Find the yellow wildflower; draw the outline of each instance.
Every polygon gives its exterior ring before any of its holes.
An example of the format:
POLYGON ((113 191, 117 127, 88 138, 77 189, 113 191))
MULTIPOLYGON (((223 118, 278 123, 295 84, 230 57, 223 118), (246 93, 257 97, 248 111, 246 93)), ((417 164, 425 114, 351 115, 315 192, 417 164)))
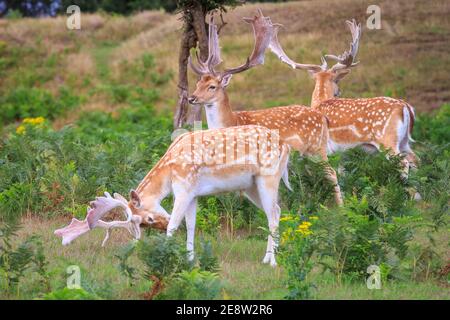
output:
POLYGON ((19 134, 24 134, 26 131, 26 127, 27 125, 36 126, 40 126, 44 123, 45 119, 44 117, 37 117, 35 118, 24 118, 21 125, 16 128, 16 133, 19 134))
POLYGON ((16 133, 19 134, 19 135, 24 133, 26 129, 25 128, 23 125, 21 125, 16 128, 16 133))
POLYGON ((297 228, 295 231, 295 232, 305 236, 312 234, 312 232, 309 228, 312 224, 312 223, 307 221, 303 221, 297 228))
POLYGON ((312 224, 311 222, 305 221, 303 222, 301 222, 303 223, 299 225, 298 228, 304 229, 308 229, 312 224))
POLYGON ((313 234, 314 233, 310 230, 306 229, 297 229, 295 232, 300 234, 306 236, 313 234))
POLYGON ((283 244, 288 241, 292 240, 292 230, 293 232, 292 228, 288 228, 287 230, 282 233, 281 238, 281 244, 283 244))
POLYGON ((43 117, 37 117, 35 118, 25 118, 22 122, 22 123, 27 124, 36 125, 34 126, 42 124, 45 120, 43 117))
POLYGON ((291 216, 284 216, 280 218, 280 221, 283 222, 288 221, 292 221, 293 219, 293 217, 291 216))

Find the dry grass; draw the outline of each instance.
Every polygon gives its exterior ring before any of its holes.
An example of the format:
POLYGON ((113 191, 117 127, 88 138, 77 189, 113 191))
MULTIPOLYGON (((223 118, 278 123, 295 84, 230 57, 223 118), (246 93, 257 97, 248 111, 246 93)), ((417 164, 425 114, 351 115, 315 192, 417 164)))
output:
POLYGON ((77 53, 69 54, 66 59, 65 65, 67 66, 66 73, 70 76, 78 77, 79 78, 90 77, 95 74, 95 64, 93 60, 91 55, 87 52, 79 52, 77 53))
MULTIPOLYGON (((380 1, 364 0, 317 0, 270 4, 249 4, 229 11, 224 17, 228 23, 221 33, 224 66, 235 66, 242 63, 252 50, 253 41, 250 27, 241 21, 241 17, 253 15, 259 7, 275 22, 282 23, 285 27, 280 32, 280 39, 286 52, 295 60, 306 63, 319 63, 321 53, 340 53, 348 47, 349 33, 344 23, 346 19, 355 18, 365 23, 367 6, 374 3, 380 5, 382 14, 382 30, 368 30, 363 23, 363 34, 359 54, 360 64, 341 84, 343 95, 348 97, 389 95, 406 99, 420 111, 435 109, 450 100, 450 81, 448 77, 450 69, 450 19, 450 2, 443 0, 431 0, 426 2, 419 0, 380 1)), ((44 84, 49 89, 68 83, 81 93, 86 93, 89 89, 82 86, 82 80, 88 78, 91 83, 99 84, 103 81, 94 69, 98 69, 99 60, 94 56, 108 44, 108 53, 100 59, 114 79, 127 80, 120 76, 120 62, 133 63, 145 53, 150 53, 155 57, 157 66, 165 70, 171 70, 176 76, 160 90, 162 98, 158 104, 158 108, 173 109, 177 99, 177 67, 179 40, 182 26, 178 15, 170 15, 163 12, 144 12, 130 17, 114 17, 102 14, 86 14, 82 16, 82 31, 68 31, 65 26, 65 16, 54 19, 23 19, 11 21, 0 21, 0 41, 5 41, 11 46, 39 48, 43 56, 35 59, 45 59, 52 53, 61 54, 65 61, 71 61, 76 67, 66 72, 69 67, 65 64, 59 64, 54 81, 44 84), (71 82, 71 72, 75 72, 79 78, 71 82)), ((280 63, 272 54, 267 54, 265 65, 235 76, 228 90, 234 109, 250 109, 295 103, 309 105, 314 83, 306 72, 299 70, 295 71, 280 63)), ((15 86, 12 80, 4 79, 4 86, 15 86)), ((190 90, 195 86, 195 77, 191 73, 190 90)), ((107 104, 96 97, 91 103, 107 104)))
MULTIPOLYGON (((382 30, 368 30, 364 24, 359 56, 361 63, 341 85, 345 95, 350 97, 388 95, 406 99, 422 111, 437 108, 443 103, 450 101, 450 83, 448 79, 450 60, 448 53, 450 46, 450 24, 448 18, 450 7, 447 1, 437 0, 425 2, 417 0, 377 1, 382 10, 382 30)), ((339 1, 321 0, 294 2, 279 4, 256 4, 243 6, 230 11, 226 16, 227 26, 223 29, 221 40, 224 62, 224 66, 234 66, 242 63, 251 52, 253 41, 249 27, 241 21, 241 17, 253 15, 257 8, 261 7, 266 15, 271 17, 273 21, 283 23, 284 28, 280 33, 280 38, 287 53, 295 60, 306 63, 319 63, 321 55, 325 53, 340 53, 348 47, 349 34, 344 23, 345 19, 354 18, 364 23, 366 16, 366 7, 374 2, 347 0, 339 1)), ((268 55, 264 66, 235 77, 230 86, 229 92, 235 109, 245 109, 293 103, 309 104, 314 83, 304 71, 293 71, 278 62, 272 55, 268 55)), ((176 71, 180 23, 173 17, 166 24, 142 33, 122 44, 114 54, 114 62, 133 59, 147 52, 152 52, 161 64, 171 67, 176 71)), ((176 78, 162 95, 175 101, 176 95, 176 78)), ((191 75, 191 89, 195 83, 195 78, 191 75)))

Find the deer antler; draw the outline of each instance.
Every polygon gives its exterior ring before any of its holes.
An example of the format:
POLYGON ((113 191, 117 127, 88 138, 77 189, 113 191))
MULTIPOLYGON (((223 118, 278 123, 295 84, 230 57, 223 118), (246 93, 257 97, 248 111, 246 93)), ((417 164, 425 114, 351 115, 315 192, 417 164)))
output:
POLYGON ((222 62, 220 55, 220 51, 217 26, 214 23, 214 19, 212 16, 209 25, 208 53, 208 57, 206 61, 202 61, 199 56, 197 50, 196 53, 197 61, 198 65, 195 65, 192 60, 190 56, 188 60, 190 66, 194 72, 201 76, 205 74, 216 74, 215 67, 222 62))
POLYGON ((255 45, 252 53, 244 64, 235 68, 227 69, 219 74, 214 68, 221 63, 218 30, 212 18, 209 27, 209 54, 207 59, 205 62, 201 61, 196 51, 197 61, 198 65, 195 65, 189 56, 189 64, 193 71, 199 75, 211 74, 224 76, 242 72, 253 67, 264 63, 264 54, 267 47, 269 46, 270 40, 273 34, 273 25, 269 17, 264 17, 261 10, 259 8, 259 16, 255 16, 254 18, 243 18, 244 21, 251 24, 253 28, 255 41, 255 45))
POLYGON ((325 58, 329 58, 338 61, 329 71, 335 71, 356 66, 359 62, 354 62, 358 50, 361 33, 361 24, 356 23, 355 18, 351 21, 346 21, 346 22, 350 29, 352 34, 352 41, 350 45, 350 49, 339 56, 331 55, 325 55, 325 57, 321 57, 322 65, 308 64, 301 64, 294 61, 289 58, 280 45, 278 38, 278 32, 281 25, 277 24, 269 48, 280 60, 295 69, 304 69, 313 73, 322 71, 326 71, 328 66, 325 58))
POLYGON ((327 66, 326 60, 322 58, 322 65, 308 64, 301 64, 294 61, 287 56, 280 44, 278 38, 278 34, 279 28, 283 26, 280 24, 276 24, 275 27, 274 33, 271 40, 269 47, 272 52, 284 63, 288 64, 290 66, 294 69, 304 69, 311 72, 318 72, 326 70, 327 66))
POLYGON ((118 194, 114 194, 114 198, 107 192, 105 192, 105 197, 97 197, 95 201, 91 202, 92 208, 88 207, 85 220, 81 221, 73 218, 70 224, 63 228, 56 230, 54 234, 63 238, 62 244, 67 245, 68 244, 78 237, 96 227, 98 227, 106 229, 106 235, 101 245, 104 246, 109 238, 110 233, 110 229, 118 227, 127 229, 134 238, 139 239, 140 237, 140 225, 142 218, 139 216, 133 214, 122 196, 118 194), (123 208, 128 220, 122 221, 116 221, 106 222, 100 219, 114 208, 123 208))
POLYGON ((271 21, 270 17, 264 17, 260 8, 258 11, 259 15, 256 15, 252 18, 248 18, 244 17, 243 20, 247 23, 251 24, 253 29, 255 42, 254 47, 252 53, 245 63, 235 68, 227 69, 223 72, 222 76, 234 74, 242 72, 261 64, 264 64, 265 52, 270 43, 272 37, 274 33, 274 26, 271 21))
POLYGON ((338 56, 332 55, 325 55, 325 58, 329 58, 338 62, 329 70, 335 71, 352 67, 356 66, 360 62, 355 62, 355 61, 359 46, 359 42, 361 35, 361 24, 357 24, 355 18, 351 21, 347 20, 346 23, 350 29, 352 36, 352 41, 350 44, 350 48, 342 54, 338 56))

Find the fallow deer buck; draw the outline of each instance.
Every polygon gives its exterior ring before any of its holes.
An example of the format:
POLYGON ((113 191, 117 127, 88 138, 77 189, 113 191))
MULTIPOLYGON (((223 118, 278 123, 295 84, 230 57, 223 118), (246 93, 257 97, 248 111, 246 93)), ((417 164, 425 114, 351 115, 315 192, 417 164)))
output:
MULTIPOLYGON (((253 28, 255 43, 252 54, 243 65, 220 72, 214 68, 222 62, 220 55, 219 41, 217 28, 212 19, 209 25, 209 54, 207 60, 203 61, 197 56, 197 65, 189 58, 189 63, 192 69, 200 78, 196 85, 196 89, 189 99, 189 103, 204 105, 207 120, 208 128, 218 128, 245 125, 261 125, 271 129, 278 129, 281 139, 303 155, 317 155, 323 160, 327 162, 329 136, 327 120, 321 113, 308 107, 295 105, 250 111, 232 111, 226 90, 233 74, 239 73, 264 63, 264 54, 271 40, 274 30, 274 26, 269 17, 264 17, 260 10, 259 15, 252 18, 244 18, 244 21, 251 24, 253 28)), ((342 198, 335 171, 332 167, 327 165, 327 178, 334 184, 334 196, 337 204, 342 205, 342 198)))
POLYGON ((108 193, 92 202, 85 219, 81 221, 75 219, 66 227, 55 231, 55 234, 62 237, 64 246, 79 236, 96 227, 108 229, 103 245, 109 237, 109 229, 116 227, 126 228, 135 238, 140 238, 140 225, 154 227, 160 229, 167 229, 167 235, 171 236, 185 217, 187 233, 187 249, 193 259, 197 200, 201 196, 231 191, 243 191, 254 204, 264 211, 267 217, 270 231, 264 263, 276 264, 275 256, 276 242, 272 236, 277 231, 280 215, 280 209, 277 203, 280 178, 288 185, 287 166, 290 147, 280 141, 278 132, 259 126, 239 126, 235 127, 185 133, 177 138, 171 145, 166 153, 145 177, 136 189, 130 191, 130 202, 117 193, 112 198, 108 193), (99 219, 115 208, 123 209, 128 217, 127 221, 118 221, 106 222, 99 219), (172 192, 175 198, 172 214, 170 216, 161 205, 161 201, 172 192))
POLYGON ((352 36, 352 41, 349 49, 339 56, 327 55, 321 58, 322 65, 296 63, 288 57, 282 48, 278 40, 278 26, 275 30, 269 48, 280 60, 295 69, 307 70, 312 76, 315 81, 315 87, 312 95, 311 108, 324 114, 329 120, 329 128, 332 151, 343 150, 357 146, 362 146, 366 149, 380 149, 381 145, 395 154, 405 153, 407 157, 403 158, 404 172, 407 176, 409 166, 416 167, 416 157, 409 144, 414 123, 415 115, 413 107, 403 100, 386 97, 347 99, 349 98, 337 98, 340 94, 338 83, 343 78, 359 63, 355 61, 361 34, 361 25, 352 20, 346 22, 350 29, 352 36), (338 61, 329 69, 326 58, 338 61))

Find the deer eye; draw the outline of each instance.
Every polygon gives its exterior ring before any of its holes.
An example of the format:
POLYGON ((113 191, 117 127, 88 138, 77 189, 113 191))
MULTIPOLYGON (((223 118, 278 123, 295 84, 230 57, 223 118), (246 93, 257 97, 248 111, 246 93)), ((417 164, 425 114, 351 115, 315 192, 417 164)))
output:
POLYGON ((208 90, 211 90, 212 91, 216 89, 216 86, 212 85, 210 86, 209 86, 208 90))

